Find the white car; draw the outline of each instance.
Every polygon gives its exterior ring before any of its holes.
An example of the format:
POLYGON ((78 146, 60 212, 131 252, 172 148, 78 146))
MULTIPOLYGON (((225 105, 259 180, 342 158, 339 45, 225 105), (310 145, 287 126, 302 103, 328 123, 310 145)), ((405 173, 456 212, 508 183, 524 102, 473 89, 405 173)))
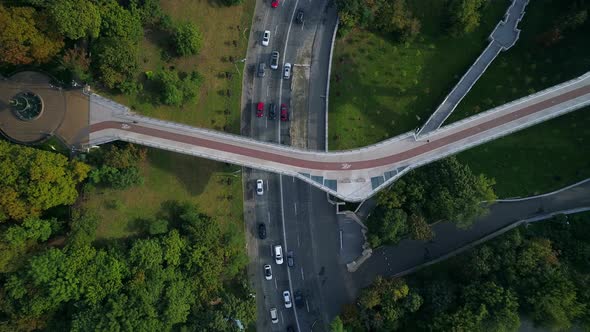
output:
POLYGON ((264 46, 268 46, 270 41, 270 32, 269 30, 265 30, 263 34, 263 37, 261 43, 264 46))
POLYGON ((274 253, 275 259, 276 264, 279 265, 283 264, 283 260, 282 247, 281 245, 275 245, 273 249, 274 249, 274 253))
POLYGON ((258 179, 256 182, 256 191, 257 195, 262 196, 264 193, 264 184, 262 179, 258 179))
POLYGON ((291 308, 292 306, 292 304, 290 296, 290 292, 287 290, 286 289, 283 293, 284 303, 286 308, 291 308))
POLYGON ((271 320, 273 324, 279 323, 278 322, 278 316, 277 309, 275 308, 271 308, 270 311, 271 320))
POLYGON ((269 264, 265 264, 264 267, 264 271, 265 279, 268 280, 272 280, 272 270, 270 265, 269 264))
POLYGON ((290 79, 291 75, 291 64, 289 63, 285 63, 284 66, 283 78, 286 79, 290 79))

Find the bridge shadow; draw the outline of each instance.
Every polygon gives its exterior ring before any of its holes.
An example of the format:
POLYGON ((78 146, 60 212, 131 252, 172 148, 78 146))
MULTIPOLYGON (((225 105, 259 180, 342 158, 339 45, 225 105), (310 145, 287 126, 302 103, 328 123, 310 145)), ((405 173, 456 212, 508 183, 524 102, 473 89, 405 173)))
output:
MULTIPOLYGON (((217 162, 193 156, 172 152, 149 148, 147 158, 151 165, 167 175, 174 176, 190 195, 195 196, 202 194, 210 179, 213 173, 224 170, 224 164, 217 162)), ((158 178, 159 174, 150 174, 152 181, 158 182, 162 182, 165 177, 158 178)), ((168 184, 164 183, 160 183, 156 185, 164 188, 168 184)))

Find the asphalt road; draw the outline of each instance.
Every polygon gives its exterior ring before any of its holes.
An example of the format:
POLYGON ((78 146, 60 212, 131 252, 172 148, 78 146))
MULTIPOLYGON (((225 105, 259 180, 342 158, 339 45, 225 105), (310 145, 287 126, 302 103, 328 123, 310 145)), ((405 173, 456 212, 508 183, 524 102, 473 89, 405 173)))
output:
MULTIPOLYGON (((250 280, 255 290, 257 299, 257 331, 284 331, 288 326, 297 327, 302 331, 316 330, 325 324, 322 320, 323 311, 319 287, 320 283, 314 262, 314 243, 310 238, 318 214, 310 215, 309 211, 314 211, 312 192, 321 197, 326 204, 319 207, 325 217, 331 216, 335 222, 333 207, 327 203, 325 194, 309 185, 289 177, 281 177, 275 174, 254 170, 244 169, 244 206, 248 251, 251 262, 248 271, 250 280), (282 244, 285 257, 290 250, 294 253, 295 266, 289 269, 286 259, 284 264, 278 266, 270 253, 274 244, 282 244), (293 297, 295 291, 301 291, 305 298, 303 307, 289 309, 285 308, 282 296, 283 290, 290 290, 293 297), (255 194, 255 179, 264 179, 266 192, 261 197, 255 194), (268 281, 264 279, 263 264, 271 264, 274 279, 268 281), (267 239, 258 239, 257 229, 259 223, 265 223, 267 230, 267 239), (271 324, 269 309, 275 307, 279 312, 279 323, 271 324)), ((281 102, 290 105, 291 80, 282 80, 282 63, 287 62, 294 64, 293 71, 298 70, 296 61, 300 49, 305 43, 316 39, 320 42, 325 39, 322 17, 327 1, 290 0, 282 3, 278 8, 270 8, 270 1, 257 1, 246 62, 248 68, 243 86, 243 99, 242 134, 264 141, 290 144, 290 123, 305 118, 314 122, 313 129, 317 128, 316 116, 305 117, 290 110, 290 122, 279 122, 280 114, 274 121, 268 118, 268 108, 271 103, 276 104, 278 112, 281 102), (281 54, 279 70, 270 70, 270 53, 277 49, 281 54), (300 8, 305 9, 305 23, 301 25, 291 21, 295 11, 300 8), (271 44, 266 48, 259 43, 264 30, 271 30, 271 44), (260 62, 266 62, 266 74, 264 78, 256 77, 255 70, 260 62), (255 117, 257 102, 265 102, 265 116, 261 118, 255 117)), ((325 66, 324 81, 327 77, 328 54, 313 53, 319 60, 311 60, 310 74, 321 78, 321 72, 315 69, 325 66)), ((326 258, 334 260, 332 252, 323 251, 326 258)), ((318 134, 323 136, 324 121, 320 122, 323 131, 318 134)), ((325 46, 320 52, 326 52, 325 46)))

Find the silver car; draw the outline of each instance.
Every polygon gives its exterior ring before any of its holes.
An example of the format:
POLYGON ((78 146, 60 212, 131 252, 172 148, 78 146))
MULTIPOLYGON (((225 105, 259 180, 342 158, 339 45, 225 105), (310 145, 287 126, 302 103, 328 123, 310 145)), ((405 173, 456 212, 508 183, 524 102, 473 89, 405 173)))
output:
POLYGON ((289 80, 291 76, 291 67, 292 67, 290 63, 285 63, 284 65, 283 78, 289 80))
POLYGON ((270 65, 271 69, 275 70, 278 69, 280 55, 278 51, 273 51, 271 54, 271 58, 270 65))

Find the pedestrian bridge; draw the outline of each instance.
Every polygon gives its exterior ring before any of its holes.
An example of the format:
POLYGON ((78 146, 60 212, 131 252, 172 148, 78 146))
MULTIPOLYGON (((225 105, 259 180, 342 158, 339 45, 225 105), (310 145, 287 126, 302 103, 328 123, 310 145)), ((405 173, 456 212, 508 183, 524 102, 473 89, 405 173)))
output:
POLYGON ((296 177, 346 201, 362 201, 390 184, 412 169, 443 158, 558 116, 590 105, 590 72, 578 78, 550 88, 418 136, 415 132, 409 132, 376 144, 353 150, 328 152, 310 151, 272 143, 257 141, 246 137, 193 127, 146 117, 135 114, 126 107, 95 94, 89 93, 90 103, 88 141, 83 145, 87 148, 113 141, 120 140, 152 147, 296 177))

